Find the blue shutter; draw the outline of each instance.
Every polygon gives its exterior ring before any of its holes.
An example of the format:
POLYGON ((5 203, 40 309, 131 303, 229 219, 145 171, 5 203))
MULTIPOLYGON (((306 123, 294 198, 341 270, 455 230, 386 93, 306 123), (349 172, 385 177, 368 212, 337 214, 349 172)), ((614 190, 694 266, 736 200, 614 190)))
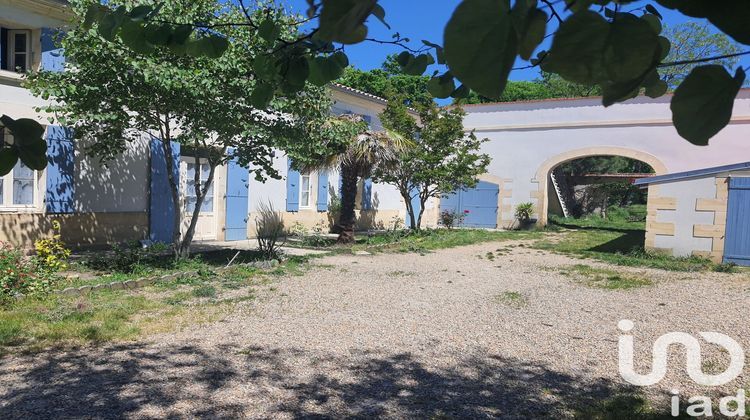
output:
POLYGON ((287 212, 295 212, 299 211, 299 195, 300 173, 292 168, 292 163, 291 159, 288 159, 287 186, 287 204, 286 208, 287 212))
POLYGON ((724 258, 724 262, 733 263, 744 266, 750 266, 750 178, 744 177, 739 177, 735 178, 730 178, 727 215, 724 258))
MULTIPOLYGON (((174 234, 174 218, 176 210, 167 173, 167 165, 161 139, 152 139, 150 143, 151 155, 150 210, 150 239, 155 242, 172 243, 174 234)), ((173 174, 179 185, 180 144, 172 141, 173 169, 173 174)))
POLYGON ((235 241, 247 239, 249 184, 249 172, 248 168, 239 165, 236 157, 228 162, 227 169, 226 213, 225 222, 225 241, 235 241))
POLYGON ((362 199, 362 210, 372 210, 372 180, 368 178, 364 180, 363 184, 362 199))
POLYGON ((65 59, 63 53, 63 49, 56 46, 55 38, 59 31, 57 29, 49 28, 42 28, 41 41, 42 52, 41 57, 41 69, 49 71, 62 72, 64 68, 65 59))
POLYGON ((318 181, 317 204, 317 210, 320 212, 326 212, 328 209, 328 198, 329 194, 328 181, 328 173, 324 171, 320 171, 318 174, 318 181))
POLYGON ((75 209, 75 161, 73 137, 72 129, 58 126, 47 126, 47 155, 48 159, 47 174, 46 209, 48 213, 73 213, 75 209))

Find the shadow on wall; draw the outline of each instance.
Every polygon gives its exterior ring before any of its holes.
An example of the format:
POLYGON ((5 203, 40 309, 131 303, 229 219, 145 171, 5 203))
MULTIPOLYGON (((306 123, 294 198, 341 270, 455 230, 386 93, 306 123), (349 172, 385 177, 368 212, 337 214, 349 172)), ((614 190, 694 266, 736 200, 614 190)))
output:
POLYGON ((305 349, 282 349, 259 346, 244 348, 233 345, 223 345, 207 348, 190 345, 153 346, 137 343, 86 351, 60 352, 0 360, 0 397, 6 418, 21 418, 39 415, 58 417, 257 417, 326 418, 330 417, 471 418, 497 417, 532 418, 539 417, 566 418, 578 408, 595 406, 603 400, 624 390, 620 385, 601 378, 586 379, 553 370, 544 365, 482 352, 454 354, 432 360, 429 365, 409 353, 357 350, 343 355, 305 349))
POLYGON ((50 215, 35 213, 12 213, 8 214, 0 214, 0 242, 7 242, 20 247, 29 249, 33 247, 36 240, 51 237, 54 233, 52 229, 52 222, 56 220, 61 223, 61 236, 66 245, 73 248, 89 248, 128 241, 145 239, 148 235, 148 217, 146 213, 85 213, 50 215))
POLYGON ((361 209, 357 211, 357 219, 355 227, 356 230, 381 230, 385 228, 383 220, 378 220, 378 215, 380 203, 380 200, 377 192, 373 192, 371 200, 371 208, 367 210, 363 210, 361 209))

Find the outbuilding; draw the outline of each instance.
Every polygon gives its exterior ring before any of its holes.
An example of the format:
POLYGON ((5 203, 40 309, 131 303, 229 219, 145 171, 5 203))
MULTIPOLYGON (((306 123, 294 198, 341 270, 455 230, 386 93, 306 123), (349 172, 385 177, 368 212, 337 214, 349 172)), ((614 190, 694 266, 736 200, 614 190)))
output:
POLYGON ((648 209, 645 247, 649 250, 662 252, 679 257, 695 255, 709 258, 715 262, 735 263, 739 265, 750 266, 750 162, 740 163, 662 175, 637 180, 634 184, 648 188, 648 209))

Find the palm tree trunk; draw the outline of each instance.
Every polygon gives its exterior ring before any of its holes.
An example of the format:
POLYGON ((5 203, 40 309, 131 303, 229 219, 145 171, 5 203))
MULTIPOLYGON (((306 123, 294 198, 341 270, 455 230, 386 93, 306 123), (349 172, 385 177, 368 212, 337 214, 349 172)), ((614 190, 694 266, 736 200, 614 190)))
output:
POLYGON ((356 220, 355 210, 356 202, 358 174, 356 170, 348 165, 342 165, 341 170, 342 183, 341 200, 341 211, 337 228, 339 231, 338 243, 354 243, 354 228, 356 220))

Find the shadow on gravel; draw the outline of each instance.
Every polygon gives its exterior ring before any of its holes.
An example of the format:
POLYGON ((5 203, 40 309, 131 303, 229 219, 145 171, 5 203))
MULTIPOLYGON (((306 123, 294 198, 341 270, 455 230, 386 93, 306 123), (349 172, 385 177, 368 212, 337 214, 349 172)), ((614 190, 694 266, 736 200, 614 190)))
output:
POLYGON ((456 417, 467 418, 490 417, 566 417, 581 410, 598 412, 604 400, 625 391, 620 385, 603 380, 584 382, 581 378, 550 370, 542 366, 491 355, 470 357, 457 354, 455 363, 448 368, 429 367, 409 354, 388 354, 356 351, 345 357, 257 347, 251 348, 219 347, 210 353, 191 346, 167 348, 131 344, 86 354, 85 350, 69 354, 50 353, 33 357, 34 366, 24 372, 13 373, 8 358, 0 361, 0 410, 3 418, 58 417, 83 417, 112 418, 136 416, 181 417, 336 417, 456 417))

